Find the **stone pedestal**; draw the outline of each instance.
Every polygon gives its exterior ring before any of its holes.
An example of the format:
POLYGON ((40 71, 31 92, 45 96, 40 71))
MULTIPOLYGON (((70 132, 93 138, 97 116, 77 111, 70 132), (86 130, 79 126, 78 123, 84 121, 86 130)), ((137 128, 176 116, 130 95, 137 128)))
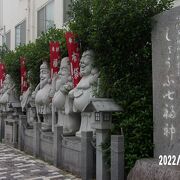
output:
POLYGON ((64 112, 58 111, 58 124, 59 126, 63 126, 63 133, 65 136, 70 135, 75 135, 75 133, 79 130, 80 122, 80 115, 79 113, 65 114, 64 112))
POLYGON ((92 129, 92 124, 93 124, 95 120, 95 116, 94 114, 96 113, 92 112, 81 112, 81 123, 79 131, 76 133, 76 136, 81 137, 82 130, 83 131, 92 131, 94 135, 95 129, 92 129))

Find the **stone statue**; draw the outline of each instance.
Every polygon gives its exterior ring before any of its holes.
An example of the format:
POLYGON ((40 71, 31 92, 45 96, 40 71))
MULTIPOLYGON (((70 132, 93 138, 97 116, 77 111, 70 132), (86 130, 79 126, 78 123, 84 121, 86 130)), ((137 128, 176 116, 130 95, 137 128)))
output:
POLYGON ((12 80, 9 74, 6 74, 5 79, 2 85, 2 87, 0 91, 0 106, 2 111, 9 111, 9 106, 8 104, 13 102, 17 102, 18 101, 17 98, 15 90, 15 85, 12 80))
POLYGON ((42 122, 42 130, 51 130, 52 123, 51 112, 51 100, 50 95, 51 85, 50 72, 49 68, 47 64, 48 63, 44 61, 40 67, 40 82, 37 86, 35 90, 32 95, 35 99, 35 103, 37 114, 38 122, 42 122))
POLYGON ((34 123, 36 116, 34 108, 35 109, 34 99, 32 97, 32 85, 30 81, 30 72, 28 72, 27 75, 27 82, 29 86, 27 90, 24 92, 23 93, 20 97, 22 112, 26 112, 27 120, 27 124, 28 122, 29 127, 33 127, 33 121, 34 123))
MULTIPOLYGON (((22 95, 20 97, 21 104, 22 112, 26 111, 27 106, 32 94, 32 86, 28 80, 28 79, 27 77, 27 81, 29 85, 28 89, 22 93, 22 95)), ((28 75, 29 77, 29 73, 28 71, 28 75)))
POLYGON ((69 92, 69 98, 70 98, 74 101, 72 102, 73 106, 73 112, 81 112, 81 124, 80 129, 76 134, 76 136, 81 136, 81 131, 92 131, 91 126, 91 124, 93 120, 90 116, 85 113, 83 113, 84 109, 89 103, 90 102, 90 98, 94 97, 95 95, 96 88, 99 74, 97 69, 93 66, 94 55, 93 51, 89 50, 88 50, 84 52, 80 60, 80 76, 82 77, 80 81, 76 87, 69 92))
POLYGON ((78 130, 79 126, 79 117, 77 120, 77 115, 67 114, 65 114, 65 106, 68 96, 68 92, 73 88, 72 77, 71 79, 70 68, 70 62, 68 57, 66 57, 62 59, 59 72, 58 71, 58 75, 56 74, 55 73, 52 82, 52 87, 51 94, 53 95, 52 104, 52 122, 53 120, 52 128, 54 131, 54 126, 56 123, 63 127, 63 133, 66 135, 73 135, 78 130), (57 121, 56 118, 56 113, 57 115, 57 121))

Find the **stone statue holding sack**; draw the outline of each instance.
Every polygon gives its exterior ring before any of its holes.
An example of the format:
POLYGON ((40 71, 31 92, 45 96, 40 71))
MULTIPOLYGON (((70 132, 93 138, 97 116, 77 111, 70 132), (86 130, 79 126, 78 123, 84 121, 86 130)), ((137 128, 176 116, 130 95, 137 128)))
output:
MULTIPOLYGON (((69 96, 72 100, 72 106, 73 112, 81 112, 81 123, 79 131, 76 134, 76 136, 81 136, 81 132, 84 131, 93 131, 93 129, 91 127, 92 122, 93 124, 94 118, 90 116, 92 116, 92 114, 85 113, 83 112, 86 107, 89 103, 91 98, 95 96, 95 93, 97 85, 98 78, 99 74, 97 69, 93 66, 94 59, 94 55, 93 51, 89 50, 88 50, 83 53, 81 58, 80 61, 80 73, 81 79, 77 86, 69 92, 69 96)), ((70 103, 71 105, 71 100, 70 103)))

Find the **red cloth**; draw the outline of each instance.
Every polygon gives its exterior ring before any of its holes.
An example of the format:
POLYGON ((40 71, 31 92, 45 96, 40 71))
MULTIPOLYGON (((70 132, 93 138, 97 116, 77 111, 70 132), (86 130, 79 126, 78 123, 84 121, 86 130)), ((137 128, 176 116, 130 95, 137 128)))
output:
POLYGON ((25 63, 25 58, 24 57, 20 57, 20 66, 21 80, 21 93, 25 92, 28 88, 27 77, 27 73, 25 63))
POLYGON ((60 60, 60 46, 59 42, 50 42, 50 64, 51 74, 51 78, 52 78, 54 73, 58 73, 59 69, 58 64, 60 60))
POLYGON ((3 82, 5 78, 5 65, 1 63, 0 64, 0 89, 2 86, 3 82))
POLYGON ((76 41, 77 39, 79 37, 71 32, 67 32, 65 36, 66 36, 66 43, 68 51, 68 53, 71 65, 71 74, 73 81, 74 87, 76 87, 79 82, 81 78, 80 77, 80 68, 79 64, 80 62, 80 52, 79 43, 76 41))

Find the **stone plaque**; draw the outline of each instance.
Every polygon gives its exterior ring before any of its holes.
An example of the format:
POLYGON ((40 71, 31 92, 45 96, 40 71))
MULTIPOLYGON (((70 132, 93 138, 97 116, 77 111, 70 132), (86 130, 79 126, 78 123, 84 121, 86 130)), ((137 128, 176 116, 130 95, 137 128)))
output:
POLYGON ((159 158, 159 155, 180 155, 180 7, 178 7, 162 13, 154 17, 152 25, 153 25, 152 36, 152 46, 153 80, 153 110, 154 132, 154 146, 155 144, 154 153, 155 157, 159 158))

